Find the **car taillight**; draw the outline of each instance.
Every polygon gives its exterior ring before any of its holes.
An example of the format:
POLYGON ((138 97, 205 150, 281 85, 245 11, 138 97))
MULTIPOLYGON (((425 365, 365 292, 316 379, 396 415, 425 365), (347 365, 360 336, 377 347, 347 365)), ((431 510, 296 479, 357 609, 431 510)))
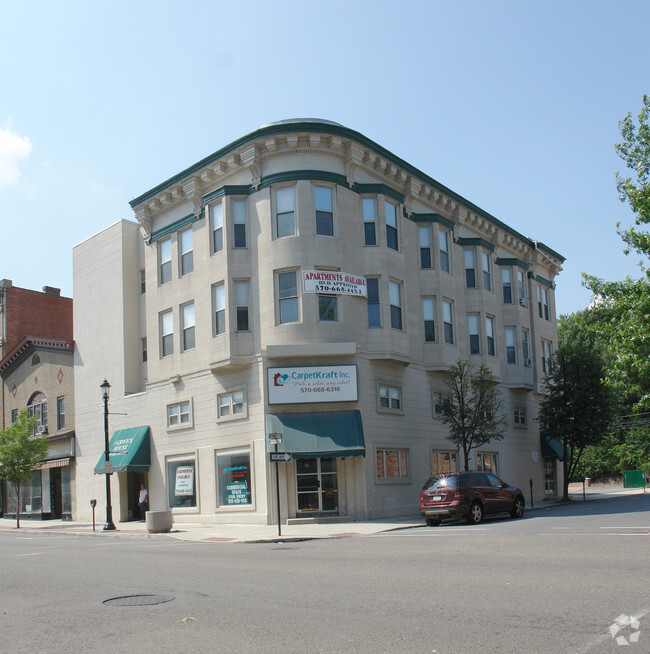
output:
POLYGON ((423 502, 424 500, 424 493, 421 493, 420 496, 420 502, 423 502))

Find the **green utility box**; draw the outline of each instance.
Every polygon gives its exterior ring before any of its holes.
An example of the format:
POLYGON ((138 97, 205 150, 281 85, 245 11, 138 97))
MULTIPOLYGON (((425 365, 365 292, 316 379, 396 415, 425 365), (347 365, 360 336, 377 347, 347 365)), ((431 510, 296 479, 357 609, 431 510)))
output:
POLYGON ((644 476, 645 474, 643 470, 635 470, 631 471, 623 471, 624 484, 624 488, 637 488, 644 487, 644 476))

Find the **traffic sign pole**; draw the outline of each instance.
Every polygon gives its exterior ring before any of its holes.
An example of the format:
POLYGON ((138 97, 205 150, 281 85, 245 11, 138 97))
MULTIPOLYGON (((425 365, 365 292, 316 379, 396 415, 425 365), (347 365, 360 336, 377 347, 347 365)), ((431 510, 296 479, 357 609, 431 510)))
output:
POLYGON ((275 447, 276 461, 275 460, 276 482, 276 495, 277 505, 278 527, 278 536, 281 536, 281 524, 280 501, 279 476, 279 462, 277 457, 278 453, 278 445, 282 440, 282 433, 274 433, 269 435, 269 441, 274 443, 275 447))

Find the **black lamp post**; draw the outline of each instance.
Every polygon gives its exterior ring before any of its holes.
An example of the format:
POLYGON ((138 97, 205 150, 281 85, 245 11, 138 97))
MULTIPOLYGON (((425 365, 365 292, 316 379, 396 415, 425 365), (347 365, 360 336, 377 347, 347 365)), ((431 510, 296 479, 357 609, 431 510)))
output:
POLYGON ((100 386, 102 390, 102 396, 104 403, 104 427, 105 449, 105 468, 106 490, 106 522, 102 531, 111 531, 116 529, 112 517, 111 491, 110 484, 110 475, 113 471, 108 472, 111 467, 109 447, 108 409, 109 392, 110 386, 109 382, 105 379, 100 386))

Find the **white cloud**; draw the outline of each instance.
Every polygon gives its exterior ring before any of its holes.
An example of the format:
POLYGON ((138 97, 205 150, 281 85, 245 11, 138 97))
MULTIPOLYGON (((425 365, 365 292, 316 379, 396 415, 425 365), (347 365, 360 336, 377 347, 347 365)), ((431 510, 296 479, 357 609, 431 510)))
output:
POLYGON ((32 143, 26 136, 22 136, 16 133, 11 130, 11 122, 9 119, 4 128, 0 129, 0 185, 11 184, 16 182, 20 176, 19 164, 21 160, 29 158, 32 148, 32 143))

